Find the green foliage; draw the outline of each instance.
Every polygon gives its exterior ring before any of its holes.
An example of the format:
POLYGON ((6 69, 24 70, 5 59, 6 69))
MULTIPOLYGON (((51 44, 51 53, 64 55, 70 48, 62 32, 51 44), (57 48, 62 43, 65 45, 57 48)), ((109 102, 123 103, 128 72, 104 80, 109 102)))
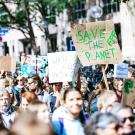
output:
POLYGON ((16 20, 19 24, 20 25, 22 26, 20 27, 26 28, 27 24, 27 19, 25 10, 20 10, 16 12, 16 20))

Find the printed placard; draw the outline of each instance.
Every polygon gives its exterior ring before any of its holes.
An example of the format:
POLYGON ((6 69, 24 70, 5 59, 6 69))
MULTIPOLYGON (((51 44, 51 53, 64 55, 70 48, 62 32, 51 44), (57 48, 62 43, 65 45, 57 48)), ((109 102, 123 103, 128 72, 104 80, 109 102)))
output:
POLYGON ((119 78, 123 78, 127 79, 128 77, 128 64, 127 64, 121 63, 123 64, 115 64, 114 67, 114 77, 119 78))
POLYGON ((21 59, 21 68, 22 76, 28 77, 29 76, 33 74, 39 74, 40 77, 42 77, 46 76, 46 70, 48 66, 48 63, 47 56, 38 56, 32 55, 28 55, 26 56, 22 56, 21 59))
POLYGON ((108 21, 102 21, 94 22, 83 24, 77 24, 73 26, 72 27, 71 32, 73 41, 78 54, 78 56, 83 66, 88 66, 96 64, 115 64, 122 63, 122 56, 119 45, 118 45, 116 33, 115 34, 113 22, 110 20, 106 20, 108 21))
POLYGON ((64 52, 48 53, 48 59, 49 75, 49 81, 50 83, 61 82, 70 81, 68 82, 75 81, 77 80, 78 70, 80 66, 80 62, 77 56, 76 51, 66 51, 64 52))

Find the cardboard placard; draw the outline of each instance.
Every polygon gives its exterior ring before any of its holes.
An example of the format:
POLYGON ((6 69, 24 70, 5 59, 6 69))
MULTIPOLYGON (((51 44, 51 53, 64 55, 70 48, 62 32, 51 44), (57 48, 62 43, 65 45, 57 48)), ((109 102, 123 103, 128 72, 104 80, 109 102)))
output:
POLYGON ((77 24, 73 26, 72 27, 71 32, 73 41, 78 54, 78 56, 83 66, 88 66, 96 64, 115 64, 122 63, 122 56, 119 45, 118 45, 116 33, 115 34, 113 22, 110 20, 106 20, 108 21, 102 21, 94 22, 83 24, 77 24))
POLYGON ((80 62, 77 56, 76 51, 67 51, 63 52, 49 53, 48 54, 48 59, 49 75, 49 83, 61 82, 70 81, 68 82, 75 81, 77 80, 78 70, 80 66, 80 62))
POLYGON ((133 108, 135 108, 135 80, 133 79, 128 80, 130 79, 126 80, 125 81, 124 85, 123 98, 123 102, 122 100, 123 103, 128 105, 132 107, 133 108))
POLYGON ((8 56, 0 56, 0 70, 3 70, 9 72, 15 72, 16 68, 16 57, 8 56))
POLYGON ((28 55, 26 56, 22 56, 21 59, 21 68, 22 76, 26 76, 25 77, 29 76, 33 74, 37 74, 35 73, 39 74, 40 77, 42 77, 46 76, 46 70, 48 66, 48 63, 47 56, 38 56, 32 55, 28 55))
POLYGON ((125 63, 121 64, 115 64, 114 67, 114 77, 118 78, 122 78, 127 79, 128 77, 128 64, 123 64, 125 63))

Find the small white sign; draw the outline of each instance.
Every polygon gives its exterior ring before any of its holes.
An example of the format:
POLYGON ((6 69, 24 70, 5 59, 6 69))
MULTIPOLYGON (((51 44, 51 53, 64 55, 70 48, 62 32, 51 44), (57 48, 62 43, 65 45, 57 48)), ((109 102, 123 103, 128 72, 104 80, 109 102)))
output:
POLYGON ((78 70, 80 66, 80 62, 77 56, 76 51, 67 51, 63 52, 49 53, 48 54, 48 59, 49 75, 49 83, 62 82, 67 81, 71 82, 69 81, 75 81, 77 80, 78 70))
POLYGON ((125 63, 121 64, 115 64, 114 67, 114 77, 119 78, 126 78, 124 79, 128 78, 128 64, 123 64, 125 63))

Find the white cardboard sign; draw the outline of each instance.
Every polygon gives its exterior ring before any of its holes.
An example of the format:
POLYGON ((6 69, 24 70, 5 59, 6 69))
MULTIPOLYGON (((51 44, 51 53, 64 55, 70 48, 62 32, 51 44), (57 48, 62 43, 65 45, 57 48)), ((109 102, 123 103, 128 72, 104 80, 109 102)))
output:
POLYGON ((49 53, 48 54, 48 59, 49 75, 49 83, 62 82, 67 81, 71 82, 69 81, 76 81, 77 79, 78 70, 80 66, 80 62, 77 56, 76 51, 67 51, 63 52, 49 53))

